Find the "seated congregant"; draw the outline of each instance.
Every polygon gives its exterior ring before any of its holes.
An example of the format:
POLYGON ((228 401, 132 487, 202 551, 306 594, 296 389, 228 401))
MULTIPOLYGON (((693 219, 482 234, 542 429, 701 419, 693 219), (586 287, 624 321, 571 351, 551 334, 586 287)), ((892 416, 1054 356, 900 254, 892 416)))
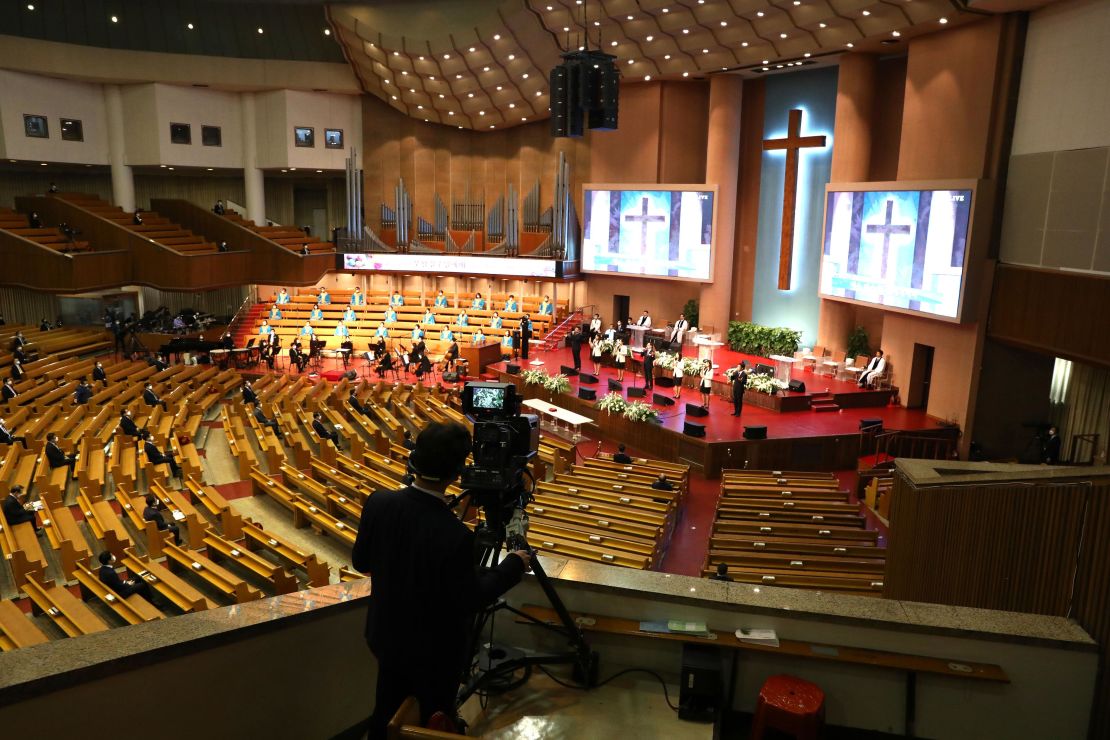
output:
POLYGON ((513 350, 513 339, 511 333, 506 330, 501 340, 502 354, 512 354, 513 350))
POLYGON ((279 320, 283 317, 282 313, 277 304, 274 304, 271 308, 268 318, 272 320, 279 320))
POLYGON ((468 326, 468 322, 469 320, 467 315, 465 309, 463 309, 456 318, 455 324, 460 327, 464 327, 468 326))
POLYGON ((489 324, 491 329, 503 329, 503 321, 498 312, 495 311, 492 316, 489 324))
POLYGON ((334 331, 334 336, 341 337, 349 337, 349 331, 345 324, 342 320, 338 322, 334 331))
POLYGON ((269 335, 272 331, 272 329, 268 323, 268 321, 264 319, 259 329, 258 333, 260 336, 264 336, 269 335))
POLYGON ((486 338, 482 331, 480 327, 472 334, 472 345, 479 345, 485 343, 486 338))
POLYGON ((301 330, 300 333, 301 336, 314 336, 314 330, 309 321, 306 321, 301 330))
POLYGON ((116 557, 109 551, 105 550, 98 555, 100 566, 98 570, 98 580, 120 597, 125 599, 134 594, 138 594, 149 602, 153 599, 152 593, 149 584, 142 580, 122 579, 115 569, 116 557))
POLYGON ((392 306, 387 309, 385 313, 384 318, 385 323, 393 323, 397 321, 397 314, 394 308, 392 306))
POLYGON ((415 341, 423 338, 424 334, 423 328, 422 330, 420 326, 414 326, 411 333, 411 339, 415 341))
POLYGON ((348 306, 344 313, 343 317, 343 321, 349 322, 358 320, 358 317, 353 307, 352 306, 348 306))
POLYGON ((454 341, 454 335, 449 327, 442 330, 440 334, 440 340, 449 342, 454 341))
POLYGON ((384 322, 380 322, 377 328, 375 333, 375 337, 382 338, 387 338, 389 335, 389 331, 384 322))

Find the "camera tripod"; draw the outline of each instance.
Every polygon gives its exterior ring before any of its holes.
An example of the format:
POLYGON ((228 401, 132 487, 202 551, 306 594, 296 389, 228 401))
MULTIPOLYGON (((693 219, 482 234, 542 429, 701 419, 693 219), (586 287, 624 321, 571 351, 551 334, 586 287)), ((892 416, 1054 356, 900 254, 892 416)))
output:
MULTIPOLYGON (((486 518, 475 529, 477 541, 476 558, 478 567, 493 567, 503 548, 524 549, 532 554, 531 569, 545 595, 559 618, 559 624, 552 624, 538 619, 511 606, 501 599, 478 613, 468 643, 467 655, 471 656, 469 667, 472 672, 460 689, 457 699, 457 707, 461 707, 472 695, 494 687, 506 689, 521 685, 530 678, 533 667, 549 665, 571 665, 574 680, 587 689, 597 684, 598 654, 590 649, 580 629, 566 608, 534 552, 521 535, 515 535, 509 541, 503 509, 491 506, 482 506, 486 518), (569 648, 563 653, 527 656, 509 657, 505 650, 496 648, 491 644, 483 646, 481 640, 487 625, 499 611, 505 611, 518 618, 546 629, 565 638, 569 648), (511 681, 513 674, 524 669, 523 679, 511 681), (486 659, 484 667, 481 652, 485 646, 486 659)), ((456 504, 464 499, 475 500, 479 494, 469 490, 458 497, 456 504)), ((463 515, 470 507, 469 503, 462 510, 463 515)))

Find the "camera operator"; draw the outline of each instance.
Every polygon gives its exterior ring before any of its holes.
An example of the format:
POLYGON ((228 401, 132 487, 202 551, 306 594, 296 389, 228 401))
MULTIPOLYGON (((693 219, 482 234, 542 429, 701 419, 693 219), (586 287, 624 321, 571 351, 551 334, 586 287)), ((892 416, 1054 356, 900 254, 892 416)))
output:
POLYGON ((454 721, 456 696, 468 662, 468 641, 477 613, 519 582, 532 561, 528 551, 512 551, 495 568, 476 568, 475 537, 450 508, 444 490, 460 476, 471 448, 470 433, 459 423, 431 423, 419 435, 408 462, 414 483, 401 490, 376 492, 366 500, 351 558, 355 569, 370 574, 373 584, 366 629, 367 642, 378 661, 376 701, 370 724, 370 739, 384 738, 388 722, 408 695, 418 698, 423 724, 439 712, 454 721))

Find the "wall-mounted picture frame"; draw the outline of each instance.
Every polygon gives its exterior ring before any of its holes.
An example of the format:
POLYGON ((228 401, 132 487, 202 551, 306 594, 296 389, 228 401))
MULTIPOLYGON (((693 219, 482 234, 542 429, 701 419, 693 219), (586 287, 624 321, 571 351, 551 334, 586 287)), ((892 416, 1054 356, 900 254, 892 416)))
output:
POLYGON ((344 149, 344 133, 342 129, 335 129, 325 128, 325 147, 329 149, 344 149))
POLYGON ((26 136, 34 138, 49 138, 48 123, 47 117, 42 115, 24 114, 24 127, 26 136))
POLYGON ((202 141, 203 146, 222 147, 222 130, 220 126, 201 125, 202 141))
POLYGON ((81 142, 84 140, 83 133, 83 123, 80 119, 60 118, 60 127, 61 139, 65 141, 81 142))
POLYGON ((191 145, 191 125, 186 123, 170 123, 170 140, 172 144, 191 145))
POLYGON ((311 148, 315 146, 314 131, 314 127, 308 127, 296 126, 294 129, 294 142, 296 147, 302 147, 311 148))

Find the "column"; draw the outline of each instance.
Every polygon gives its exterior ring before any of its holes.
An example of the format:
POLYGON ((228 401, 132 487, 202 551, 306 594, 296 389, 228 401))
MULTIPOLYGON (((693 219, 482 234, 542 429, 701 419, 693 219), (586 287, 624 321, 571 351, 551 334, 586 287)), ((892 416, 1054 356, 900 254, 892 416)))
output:
POLYGON ((256 98, 254 92, 244 92, 240 95, 242 104, 243 144, 243 159, 245 206, 247 213, 247 218, 257 225, 265 225, 266 220, 263 170, 258 167, 258 150, 256 116, 256 98))
POLYGON ((132 168, 126 164, 126 153, 123 103, 119 85, 103 85, 106 110, 110 169, 114 204, 126 211, 131 212, 135 210, 135 192, 132 168))
POLYGON ((703 286, 700 295, 700 324, 711 326, 724 337, 727 333, 731 305, 737 190, 739 166, 741 108, 743 79, 735 75, 716 75, 710 81, 709 116, 706 152, 706 183, 718 187, 714 230, 713 281, 703 286))

